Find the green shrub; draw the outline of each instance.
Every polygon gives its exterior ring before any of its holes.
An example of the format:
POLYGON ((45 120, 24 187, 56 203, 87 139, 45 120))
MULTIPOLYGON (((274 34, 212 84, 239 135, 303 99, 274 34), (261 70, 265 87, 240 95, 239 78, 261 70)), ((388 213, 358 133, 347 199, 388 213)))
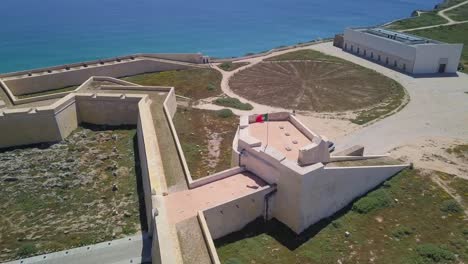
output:
POLYGON ((217 98, 214 102, 215 104, 223 106, 228 107, 234 108, 242 110, 252 110, 253 108, 253 106, 251 104, 247 103, 242 103, 239 99, 235 98, 228 97, 224 97, 222 98, 217 98))
POLYGON ((447 261, 455 260, 455 254, 450 251, 446 249, 436 245, 432 244, 425 244, 421 245, 416 246, 416 252, 422 257, 429 261, 435 262, 437 263, 443 261, 447 261))
POLYGON ((447 200, 442 202, 440 208, 441 211, 448 213, 458 213, 462 212, 462 208, 460 206, 455 200, 451 199, 452 200, 447 200))
POLYGON ((229 109, 222 109, 217 111, 217 115, 222 118, 228 118, 233 116, 235 114, 229 109))
POLYGON ((391 205, 391 199, 389 195, 385 190, 381 189, 380 189, 370 193, 366 196, 360 199, 352 205, 352 210, 361 214, 365 214, 379 208, 383 208, 387 207, 391 205))
POLYGON ((228 264, 240 264, 244 263, 240 260, 236 258, 231 258, 227 259, 225 263, 228 264))
POLYGON ((207 85, 207 90, 210 91, 212 91, 216 90, 216 86, 214 84, 210 83, 207 85))
POLYGON ((410 228, 406 226, 397 226, 392 232, 392 236, 396 238, 401 239, 405 237, 410 236, 413 232, 414 231, 410 228))
POLYGON ((339 228, 343 225, 342 224, 340 220, 338 219, 335 220, 331 222, 333 223, 331 223, 333 227, 338 229, 339 228))
POLYGON ((18 249, 17 256, 22 257, 26 257, 34 255, 38 250, 35 245, 35 244, 28 243, 28 244, 23 245, 18 249))
POLYGON ((219 68, 220 68, 226 71, 228 71, 233 67, 233 63, 231 62, 225 62, 221 64, 220 63, 219 68))

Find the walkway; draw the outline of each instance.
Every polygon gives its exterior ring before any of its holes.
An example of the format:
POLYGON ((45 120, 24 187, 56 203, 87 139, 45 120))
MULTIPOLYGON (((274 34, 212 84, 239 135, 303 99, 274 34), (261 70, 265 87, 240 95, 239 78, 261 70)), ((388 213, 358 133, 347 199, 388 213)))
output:
POLYGON ((468 0, 466 1, 465 1, 455 5, 439 11, 436 14, 443 18, 447 20, 449 22, 442 24, 434 25, 421 27, 409 29, 401 30, 401 32, 406 32, 419 30, 424 29, 428 29, 437 27, 442 26, 447 26, 457 24, 467 23, 468 21, 468 20, 462 21, 455 21, 445 14, 445 12, 452 10, 466 4, 468 4, 468 0))
POLYGON ((151 263, 151 248, 152 242, 150 238, 145 235, 136 235, 120 239, 82 247, 52 253, 14 261, 5 263, 6 264, 61 264, 65 263, 70 264, 93 264, 97 263, 104 264, 116 264, 131 263, 135 264, 142 263, 151 263))
POLYGON ((263 180, 252 174, 247 172, 243 172, 193 189, 169 194, 165 199, 166 206, 169 216, 169 221, 174 224, 190 218, 196 216, 198 211, 203 210, 253 192, 259 188, 265 186, 266 184, 263 180))
POLYGON ((411 98, 409 104, 399 112, 393 115, 354 132, 336 141, 338 150, 358 144, 366 146, 366 154, 376 154, 388 151, 397 146, 410 143, 417 139, 427 137, 440 137, 457 138, 463 140, 468 140, 468 93, 468 75, 461 73, 454 77, 415 78, 382 66, 375 63, 345 52, 335 47, 330 43, 324 43, 309 47, 330 55, 342 58, 365 67, 372 69, 397 81, 406 88, 411 98))

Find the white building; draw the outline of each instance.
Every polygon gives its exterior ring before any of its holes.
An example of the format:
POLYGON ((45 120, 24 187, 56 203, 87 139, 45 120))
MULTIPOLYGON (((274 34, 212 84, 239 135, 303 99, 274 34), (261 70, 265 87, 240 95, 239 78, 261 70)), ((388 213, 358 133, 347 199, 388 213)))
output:
POLYGON ((342 48, 346 51, 398 70, 416 75, 421 74, 455 73, 458 67, 463 46, 463 44, 449 44, 408 34, 380 28, 364 28, 354 29, 350 28, 345 30, 342 48))

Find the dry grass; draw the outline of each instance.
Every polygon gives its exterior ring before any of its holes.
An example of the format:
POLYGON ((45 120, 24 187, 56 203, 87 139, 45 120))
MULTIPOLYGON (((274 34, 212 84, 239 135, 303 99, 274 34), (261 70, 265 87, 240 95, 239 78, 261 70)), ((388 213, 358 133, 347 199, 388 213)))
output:
POLYGON ((6 161, 13 155, 17 161, 21 158, 21 169, 12 174, 12 165, 0 170, 0 203, 2 215, 0 219, 0 261, 31 256, 110 240, 141 231, 139 206, 144 206, 137 185, 140 170, 135 165, 138 160, 135 154, 136 130, 126 128, 112 129, 94 126, 85 126, 89 129, 78 128, 65 141, 50 146, 42 144, 35 147, 9 149, 0 153, 3 164, 9 164, 15 160, 6 161), (76 143, 85 141, 96 143, 92 144, 76 143), (114 183, 118 189, 113 191, 114 183))
POLYGON ((215 111, 202 110, 196 109, 179 109, 174 118, 174 123, 193 179, 199 178, 227 169, 231 167, 231 158, 232 144, 238 125, 238 117, 234 116, 223 118, 219 116, 215 111))
POLYGON ((123 79, 130 82, 142 85, 155 86, 171 86, 175 87, 176 94, 192 98, 193 99, 201 99, 218 95, 221 93, 220 83, 222 78, 221 74, 217 70, 211 69, 194 68, 194 69, 167 71, 137 75, 124 78, 123 79))
POLYGON ((310 50, 302 50, 281 55, 276 57, 270 58, 268 62, 263 62, 240 72, 231 79, 230 86, 232 90, 241 96, 258 103, 283 108, 318 112, 353 111, 361 110, 355 123, 364 123, 389 113, 396 109, 403 103, 405 96, 404 88, 393 80, 376 72, 341 59, 310 50), (368 110, 364 113, 362 109, 368 110))

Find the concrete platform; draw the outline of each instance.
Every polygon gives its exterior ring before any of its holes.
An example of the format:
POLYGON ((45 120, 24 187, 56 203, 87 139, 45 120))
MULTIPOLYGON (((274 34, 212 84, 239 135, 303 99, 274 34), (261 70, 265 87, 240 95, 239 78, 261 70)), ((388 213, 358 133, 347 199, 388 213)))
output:
POLYGON ((196 216, 198 211, 211 207, 218 204, 223 203, 255 191, 260 187, 267 185, 262 179, 248 172, 244 172, 189 190, 171 193, 165 198, 170 223, 175 224, 182 221, 196 216))
POLYGON ((104 264, 117 264, 130 263, 134 264, 139 263, 151 263, 151 247, 152 243, 150 238, 146 235, 136 235, 133 236, 92 245, 52 253, 14 261, 4 263, 7 264, 61 264, 65 263, 70 264, 93 264, 97 263, 104 264))

